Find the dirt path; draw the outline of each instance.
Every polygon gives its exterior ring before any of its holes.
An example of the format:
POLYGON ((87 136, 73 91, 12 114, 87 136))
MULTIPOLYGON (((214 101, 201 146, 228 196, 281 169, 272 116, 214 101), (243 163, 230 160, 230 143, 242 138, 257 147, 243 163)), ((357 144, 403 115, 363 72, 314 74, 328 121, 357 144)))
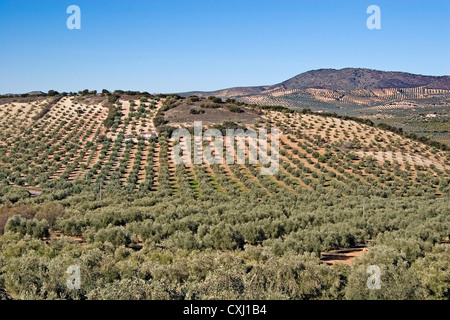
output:
POLYGON ((333 265, 339 263, 346 264, 348 265, 352 263, 354 259, 360 257, 369 250, 367 248, 365 245, 358 245, 352 248, 343 249, 327 252, 322 252, 320 260, 328 265, 333 265))

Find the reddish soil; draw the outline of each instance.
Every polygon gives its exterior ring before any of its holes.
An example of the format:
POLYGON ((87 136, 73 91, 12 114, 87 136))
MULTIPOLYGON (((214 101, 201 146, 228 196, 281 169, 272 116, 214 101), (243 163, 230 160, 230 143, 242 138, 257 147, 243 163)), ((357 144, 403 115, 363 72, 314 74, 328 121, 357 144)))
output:
POLYGON ((361 257, 364 253, 368 251, 367 247, 363 245, 359 245, 352 248, 342 249, 334 251, 326 252, 321 253, 321 258, 320 260, 328 265, 332 265, 338 263, 347 264, 351 264, 355 258, 361 257))

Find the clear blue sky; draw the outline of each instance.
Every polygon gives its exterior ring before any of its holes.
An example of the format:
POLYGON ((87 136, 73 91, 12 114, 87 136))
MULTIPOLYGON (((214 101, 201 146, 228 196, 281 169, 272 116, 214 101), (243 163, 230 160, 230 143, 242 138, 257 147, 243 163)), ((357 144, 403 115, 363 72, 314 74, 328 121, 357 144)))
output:
POLYGON ((296 0, 124 0, 120 1, 92 0, 0 0, 0 93, 18 93, 40 90, 76 91, 84 89, 117 89, 156 92, 177 92, 195 90, 211 90, 237 86, 274 84, 311 69, 328 68, 359 67, 434 75, 450 75, 450 0, 421 1, 367 0, 304 1, 296 0), (71 3, 81 7, 81 30, 70 30, 66 28, 67 8, 71 3), (370 30, 366 28, 367 6, 375 4, 381 8, 381 30, 370 30))

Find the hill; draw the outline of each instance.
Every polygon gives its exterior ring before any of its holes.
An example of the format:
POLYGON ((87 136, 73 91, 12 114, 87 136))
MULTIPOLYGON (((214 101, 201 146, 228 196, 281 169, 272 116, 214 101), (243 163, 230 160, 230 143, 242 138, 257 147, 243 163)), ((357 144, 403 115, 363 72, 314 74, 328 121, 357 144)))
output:
POLYGON ((359 68, 345 68, 340 70, 332 69, 322 69, 309 71, 298 75, 281 83, 268 86, 240 87, 208 92, 193 92, 182 94, 184 96, 195 94, 204 96, 211 95, 223 97, 234 97, 247 95, 268 93, 279 90, 295 90, 316 89, 339 90, 348 91, 369 89, 394 89, 415 88, 422 87, 428 89, 450 90, 450 76, 429 76, 419 75, 403 72, 390 72, 359 68))
MULTIPOLYGON (((258 106, 216 98, 182 97, 175 95, 106 95, 41 97, 29 102, 30 97, 0 100, 0 297, 7 295, 16 298, 109 299, 379 299, 447 299, 445 264, 450 252, 446 240, 449 233, 448 212, 450 154, 425 140, 414 139, 401 131, 363 119, 269 106, 258 106), (191 129, 193 121, 202 121, 205 128, 279 129, 279 171, 274 175, 260 175, 262 164, 207 164, 175 164, 171 155, 177 144, 171 134, 177 128, 191 129), (349 264, 333 263, 329 251, 363 247, 365 252, 349 264), (386 290, 366 290, 368 265, 380 265, 386 290), (83 278, 81 290, 66 289, 66 269, 73 264, 80 267, 83 278)), ((213 141, 207 139, 201 144, 210 146, 213 141)))
POLYGON ((181 94, 185 96, 194 94, 200 96, 217 96, 225 99, 229 98, 250 104, 280 106, 296 109, 308 108, 314 111, 339 113, 338 114, 368 118, 377 123, 388 122, 392 125, 425 137, 430 136, 437 141, 450 144, 450 76, 428 76, 418 75, 402 72, 389 72, 366 69, 346 68, 341 70, 329 69, 322 69, 305 72, 276 85, 253 87, 240 87, 210 92, 194 92, 181 94))
MULTIPOLYGON (((300 165, 309 172, 300 180, 287 173, 273 179, 277 188, 292 190, 316 186, 318 178, 323 186, 333 190, 333 181, 342 184, 346 175, 352 173, 367 182, 371 187, 386 191, 386 176, 393 173, 383 167, 387 165, 397 173, 406 170, 409 174, 400 178, 407 181, 408 188, 392 189, 393 193, 402 194, 412 193, 410 183, 414 183, 415 177, 425 173, 429 177, 440 176, 450 169, 448 154, 433 147, 434 143, 383 124, 377 126, 368 120, 314 113, 307 110, 296 112, 277 107, 262 107, 249 105, 231 100, 223 101, 219 98, 208 99, 195 97, 185 98, 174 96, 147 96, 125 100, 118 96, 98 97, 56 97, 42 98, 30 103, 27 98, 23 98, 25 102, 9 102, 1 106, 2 117, 0 139, 0 154, 1 178, 4 183, 36 187, 55 187, 62 183, 92 183, 101 181, 106 185, 122 186, 129 190, 158 190, 162 136, 169 133, 178 127, 191 127, 194 121, 202 121, 205 127, 220 126, 224 121, 235 126, 251 128, 275 127, 281 130, 282 159, 295 151, 285 163, 291 163, 294 169, 300 165), (150 140, 143 137, 142 132, 156 132, 150 140), (370 174, 363 169, 370 163, 370 174), (334 173, 320 178, 324 172, 334 173), (343 168, 335 167, 341 160, 343 168), (161 137, 156 139, 157 131, 161 137)), ((179 186, 172 170, 176 166, 168 159, 170 183, 167 187, 173 192, 179 192, 179 186)), ((271 194, 275 189, 264 187, 264 183, 258 182, 257 186, 271 194)), ((173 146, 173 141, 166 138, 168 152, 173 146)), ((224 166, 227 172, 232 170, 224 166)))
MULTIPOLYGON (((102 180, 129 186, 132 190, 147 182, 146 189, 157 183, 156 173, 147 166, 159 161, 158 156, 159 142, 141 138, 139 133, 162 131, 172 127, 191 126, 194 121, 201 121, 208 126, 221 124, 224 120, 248 127, 262 127, 268 123, 283 130, 282 141, 294 140, 298 143, 317 144, 314 148, 320 154, 330 148, 337 152, 342 144, 351 143, 355 159, 362 158, 372 155, 380 161, 388 160, 398 162, 398 166, 411 170, 416 166, 431 166, 439 170, 448 170, 448 161, 442 151, 431 152, 431 148, 373 126, 369 126, 340 118, 328 118, 322 114, 283 113, 274 108, 252 106, 230 100, 195 98, 181 99, 176 97, 164 98, 154 96, 108 102, 105 98, 69 97, 40 99, 33 102, 11 102, 2 106, 1 156, 4 172, 3 179, 21 185, 52 185, 61 181, 85 181, 89 178, 91 182, 102 180), (409 153, 412 160, 405 160, 401 152, 409 153), (155 159, 149 159, 152 154, 155 159)), ((310 154, 306 154, 302 161, 307 166, 310 154)), ((334 156, 331 151, 327 158, 334 156)))
POLYGON ((306 89, 311 88, 335 90, 348 90, 346 91, 368 89, 409 88, 424 87, 430 89, 437 89, 450 90, 450 76, 445 76, 439 77, 418 75, 402 72, 390 72, 367 69, 355 68, 345 68, 340 70, 332 69, 323 69, 306 72, 296 76, 270 89, 280 87, 286 90, 297 89, 306 89))

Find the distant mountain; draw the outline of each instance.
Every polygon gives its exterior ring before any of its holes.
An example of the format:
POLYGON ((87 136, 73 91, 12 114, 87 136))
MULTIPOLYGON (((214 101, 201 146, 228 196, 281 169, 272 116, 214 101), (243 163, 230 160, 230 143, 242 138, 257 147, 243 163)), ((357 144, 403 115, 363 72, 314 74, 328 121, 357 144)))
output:
MULTIPOLYGON (((44 92, 40 91, 32 91, 27 93, 25 93, 32 96, 33 95, 37 95, 44 94, 44 92)), ((3 96, 16 96, 21 95, 23 94, 13 93, 5 93, 7 94, 3 94, 3 96)))
POLYGON ((323 69, 306 72, 298 75, 276 86, 287 90, 294 89, 304 89, 311 88, 335 90, 344 90, 375 89, 398 88, 406 88, 425 87, 431 89, 441 89, 450 90, 450 76, 442 76, 438 77, 434 76, 417 75, 403 72, 389 72, 366 69, 344 68, 339 70, 333 69, 323 69))
POLYGON ((296 90, 313 88, 316 89, 341 90, 352 91, 350 90, 371 89, 404 88, 411 88, 422 87, 430 89, 435 89, 450 90, 450 76, 429 76, 419 75, 403 72, 390 72, 358 68, 345 68, 343 69, 322 69, 309 71, 298 75, 281 83, 269 86, 243 87, 238 87, 208 92, 192 92, 184 93, 181 95, 198 94, 204 96, 209 94, 213 94, 219 96, 239 96, 265 93, 277 90, 296 90))
POLYGON ((190 92, 179 94, 183 96, 195 95, 202 96, 216 96, 224 98, 234 98, 249 103, 275 105, 281 105, 294 108, 303 107, 331 109, 338 105, 364 105, 368 106, 385 102, 409 99, 422 99, 438 94, 450 94, 450 76, 430 76, 420 75, 403 72, 390 72, 358 68, 345 68, 340 70, 332 69, 322 69, 305 72, 281 83, 267 86, 245 87, 238 87, 208 92, 190 92))
POLYGON ((27 95, 35 95, 46 94, 44 92, 40 91, 32 91, 27 93, 29 94, 27 95))

